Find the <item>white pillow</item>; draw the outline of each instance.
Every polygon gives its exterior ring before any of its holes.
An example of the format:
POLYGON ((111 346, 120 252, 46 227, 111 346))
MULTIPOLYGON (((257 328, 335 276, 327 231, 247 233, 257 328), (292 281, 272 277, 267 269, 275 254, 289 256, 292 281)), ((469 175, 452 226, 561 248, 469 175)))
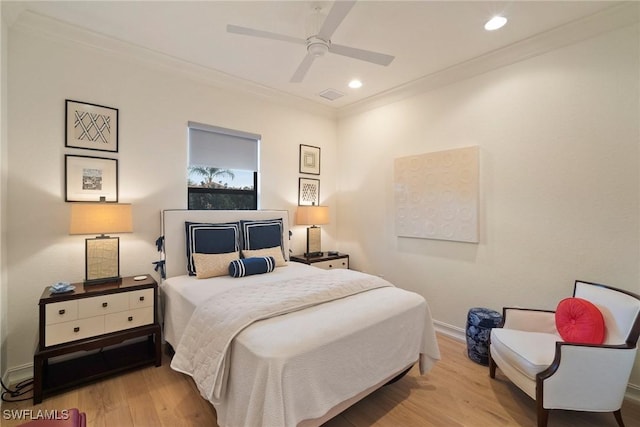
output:
POLYGON ((274 258, 276 262, 276 267, 286 266, 288 265, 284 258, 281 246, 274 247, 254 250, 242 250, 242 254, 244 258, 259 257, 266 257, 270 256, 274 258))
POLYGON ((239 258, 239 251, 234 252, 215 254, 193 253, 192 255, 196 271, 196 276, 198 279, 202 279, 219 276, 229 275, 229 264, 234 260, 239 258))

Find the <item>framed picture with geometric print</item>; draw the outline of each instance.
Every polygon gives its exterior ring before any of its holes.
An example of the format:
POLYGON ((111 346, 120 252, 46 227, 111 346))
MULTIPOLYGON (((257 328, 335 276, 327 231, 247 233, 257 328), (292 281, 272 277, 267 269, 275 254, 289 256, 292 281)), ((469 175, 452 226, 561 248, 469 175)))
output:
POLYGON ((319 206, 320 181, 317 179, 303 178, 299 178, 299 198, 298 205, 303 206, 314 205, 319 206))
POLYGON ((118 152, 118 109, 94 104, 81 102, 70 100, 66 100, 65 117, 65 146, 68 147, 113 152, 118 152))
POLYGON ((307 174, 320 175, 320 148, 318 147, 301 144, 300 143, 299 163, 299 172, 307 174))

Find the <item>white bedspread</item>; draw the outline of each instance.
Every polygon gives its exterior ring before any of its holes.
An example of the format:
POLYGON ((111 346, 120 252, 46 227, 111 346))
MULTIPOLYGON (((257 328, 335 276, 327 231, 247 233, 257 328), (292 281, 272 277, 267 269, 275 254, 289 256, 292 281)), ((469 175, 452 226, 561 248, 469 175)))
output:
POLYGON ((190 319, 197 306, 207 299, 242 285, 258 283, 267 283, 275 281, 283 281, 295 278, 305 277, 316 274, 318 269, 302 263, 288 262, 286 267, 278 267, 272 273, 249 276, 241 278, 234 278, 230 276, 222 276, 205 279, 197 279, 193 276, 175 276, 165 280, 161 285, 162 292, 164 297, 164 339, 172 345, 174 349, 178 347, 179 342, 190 319))
MULTIPOLYGON (((391 286, 386 286, 254 323, 241 331, 229 345, 228 383, 221 389, 219 399, 210 399, 208 386, 203 394, 216 406, 219 425, 228 427, 249 426, 277 427, 294 426, 303 421, 321 417, 338 404, 383 381, 391 374, 411 365, 420 357, 422 371, 426 372, 440 357, 428 305, 422 296, 391 286)), ((301 264, 292 263, 289 267, 278 268, 274 273, 241 279, 205 280, 183 277, 173 278, 163 284, 168 306, 165 329, 167 340, 175 346, 185 330, 186 322, 196 303, 211 297, 212 304, 230 288, 243 287, 252 281, 267 282, 303 276, 307 282, 313 275, 329 273, 301 264)), ((361 275, 353 270, 348 275, 361 275)), ((183 370, 191 376, 191 368, 183 370)))
POLYGON ((206 301, 196 309, 182 337, 171 363, 172 369, 191 375, 194 379, 202 395, 212 402, 220 401, 228 370, 227 355, 232 339, 241 331, 252 323, 348 296, 393 285, 375 276, 365 275, 352 270, 338 269, 328 271, 322 270, 312 277, 297 278, 279 282, 263 283, 235 287, 206 301))

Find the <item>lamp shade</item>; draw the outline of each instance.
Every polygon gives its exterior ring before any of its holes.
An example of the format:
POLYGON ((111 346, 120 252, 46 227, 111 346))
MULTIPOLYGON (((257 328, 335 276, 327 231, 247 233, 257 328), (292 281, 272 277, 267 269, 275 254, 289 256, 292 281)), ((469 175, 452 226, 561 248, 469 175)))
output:
POLYGON ((131 204, 101 203, 75 203, 71 205, 71 216, 69 234, 73 235, 78 234, 100 234, 133 232, 131 204))
POLYGON ((329 223, 329 210, 327 206, 318 206, 313 205, 309 206, 298 206, 297 212, 296 223, 299 225, 320 225, 329 223))

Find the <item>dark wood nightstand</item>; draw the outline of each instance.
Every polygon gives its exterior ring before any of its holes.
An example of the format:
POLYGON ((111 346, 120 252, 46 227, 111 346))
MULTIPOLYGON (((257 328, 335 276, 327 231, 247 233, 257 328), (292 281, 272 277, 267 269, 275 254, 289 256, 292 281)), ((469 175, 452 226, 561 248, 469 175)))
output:
POLYGON ((295 255, 290 257, 290 261, 303 263, 325 269, 333 269, 338 268, 349 269, 349 254, 340 253, 329 255, 328 252, 324 252, 322 256, 306 257, 303 255, 295 255))
POLYGON ((74 283, 75 291, 53 295, 47 286, 39 300, 39 340, 34 357, 34 404, 40 403, 46 395, 122 371, 149 364, 161 365, 161 330, 158 320, 157 306, 158 288, 156 281, 148 274, 144 280, 136 280, 132 277, 123 277, 120 281, 86 286, 82 283, 74 283), (49 358, 90 350, 97 350, 84 355, 50 363, 49 358), (142 336, 148 339, 116 345, 142 336))

